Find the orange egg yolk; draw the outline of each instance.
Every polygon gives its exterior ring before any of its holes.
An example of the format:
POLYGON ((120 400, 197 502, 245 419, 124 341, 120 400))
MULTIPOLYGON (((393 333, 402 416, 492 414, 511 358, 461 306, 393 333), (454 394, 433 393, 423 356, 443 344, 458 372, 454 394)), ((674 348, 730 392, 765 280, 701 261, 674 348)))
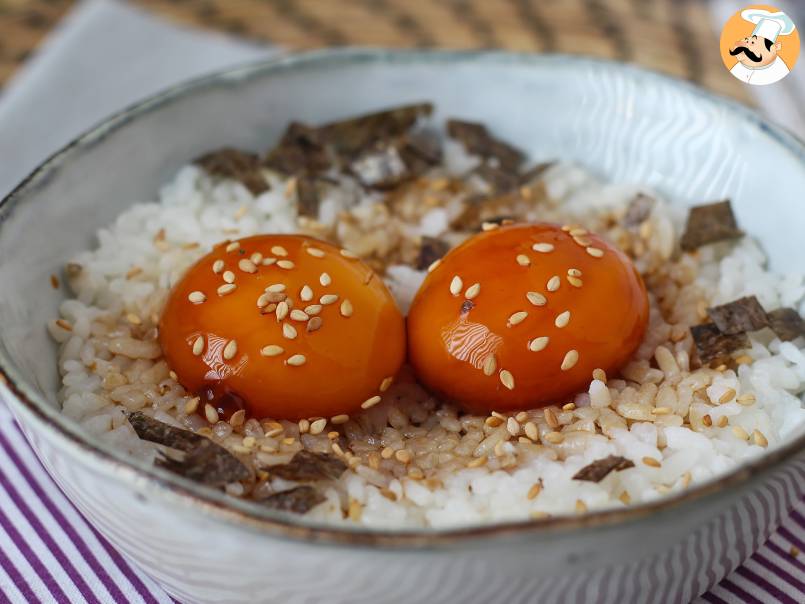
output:
POLYGON ((647 327, 649 311, 646 289, 635 267, 624 254, 585 229, 545 224, 503 226, 477 235, 451 251, 432 269, 414 299, 408 318, 409 357, 419 379, 433 391, 475 413, 516 410, 563 402, 588 387, 594 369, 614 372, 626 362, 639 345, 647 327))
POLYGON ((348 414, 377 403, 405 359, 405 321, 381 279, 366 265, 347 252, 314 238, 292 235, 261 235, 221 244, 191 267, 171 292, 160 321, 160 340, 167 362, 185 388, 214 403, 224 400, 233 407, 244 407, 254 417, 292 420, 348 414))

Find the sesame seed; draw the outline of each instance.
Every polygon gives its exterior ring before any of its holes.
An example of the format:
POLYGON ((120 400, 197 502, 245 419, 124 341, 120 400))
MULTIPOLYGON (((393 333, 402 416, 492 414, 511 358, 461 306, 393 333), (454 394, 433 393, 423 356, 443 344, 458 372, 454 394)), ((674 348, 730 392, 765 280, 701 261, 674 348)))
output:
POLYGON ((321 317, 313 317, 307 322, 306 331, 310 333, 316 331, 322 327, 323 321, 321 317))
POLYGON ((288 305, 286 301, 282 301, 277 305, 276 312, 276 318, 278 322, 282 321, 289 313, 289 309, 288 305))
POLYGON ((557 328, 561 328, 565 327, 569 324, 570 320, 570 311, 568 310, 561 313, 556 317, 555 321, 555 325, 557 328))
POLYGON ((224 348, 223 353, 223 358, 226 360, 231 360, 237 353, 237 345, 236 340, 233 339, 228 342, 224 348))
POLYGON ((327 305, 335 303, 338 299, 338 295, 334 294, 326 294, 321 296, 319 300, 320 304, 327 305))
POLYGON ((357 257, 354 253, 346 249, 341 249, 340 252, 341 256, 342 256, 349 259, 356 259, 357 257))
POLYGON ((657 407, 652 410, 652 414, 657 415, 669 415, 672 411, 670 407, 664 406, 660 406, 662 407, 657 407))
POLYGON ((278 265, 277 266, 283 269, 288 270, 292 269, 296 266, 295 265, 292 261, 288 260, 279 260, 276 264, 278 265))
POLYGON ((217 411, 211 404, 207 403, 204 408, 205 412, 205 417, 210 424, 216 424, 219 420, 219 415, 217 411))
POLYGON ((138 266, 133 266, 126 274, 126 278, 127 280, 132 279, 143 272, 142 268, 138 266))
POLYGON ((332 281, 332 280, 328 273, 324 272, 320 274, 319 280, 320 284, 325 287, 330 285, 332 281))
POLYGON ((736 402, 737 402, 743 406, 750 406, 756 402, 756 398, 754 394, 750 393, 746 393, 741 395, 736 398, 736 402))
POLYGON ((518 324, 522 322, 526 319, 528 315, 527 311, 518 311, 509 316, 507 323, 507 328, 518 324))
POLYGON ((531 262, 530 258, 526 255, 522 254, 520 254, 516 256, 516 261, 518 265, 523 266, 530 266, 531 262))
POLYGON ((727 388, 722 395, 718 399, 719 404, 723 404, 728 402, 732 400, 736 395, 736 390, 732 388, 727 388))
POLYGON ((548 253, 554 251, 554 245, 549 243, 536 243, 532 245, 532 250, 542 253, 548 253))
POLYGON ((441 263, 441 259, 437 259, 429 265, 428 269, 427 267, 427 272, 430 273, 434 271, 441 263))
POLYGON ((583 500, 577 498, 575 506, 576 512, 582 514, 582 513, 586 513, 588 509, 587 506, 583 500))
POLYGON ((576 244, 582 247, 586 247, 591 245, 592 244, 592 240, 587 237, 581 236, 573 236, 573 239, 576 244))
POLYGON ((284 247, 277 245, 271 247, 271 253, 275 255, 276 256, 284 257, 288 255, 287 251, 284 247))
POLYGON ((518 421, 513 417, 509 417, 507 421, 507 430, 511 436, 517 436, 520 431, 520 425, 518 421))
POLYGON ((344 317, 351 317, 353 313, 353 308, 352 304, 349 299, 344 299, 340 306, 340 314, 344 317))
POLYGON ((571 402, 562 406, 562 410, 567 411, 571 411, 576 409, 576 407, 575 403, 571 402))
POLYGON ((547 299, 543 294, 536 292, 531 291, 526 293, 526 297, 531 304, 535 306, 543 306, 547 303, 547 299))
POLYGON ((290 318, 295 321, 303 322, 308 320, 309 316, 303 311, 298 309, 294 309, 290 311, 290 318))
POLYGON ((317 315, 321 312, 322 306, 319 304, 313 304, 305 307, 304 310, 308 315, 317 315))
POLYGON ((279 283, 275 283, 277 284, 272 284, 265 288, 265 291, 275 293, 280 293, 285 291, 286 289, 286 285, 279 283))
POLYGON ((661 467, 661 463, 657 460, 655 458, 648 456, 646 456, 642 458, 642 460, 643 464, 648 465, 646 466, 657 468, 661 467))
POLYGON ((549 342, 550 338, 547 336, 541 336, 531 340, 528 345, 529 350, 533 352, 538 352, 544 350, 547 346, 549 342))
POLYGON ((728 417, 725 415, 719 418, 716 425, 720 428, 723 428, 727 426, 729 421, 728 417))
POLYGON ((582 275, 582 271, 576 268, 572 268, 568 269, 567 274, 569 276, 577 277, 581 277, 582 275))
POLYGON ((569 284, 575 287, 579 288, 583 286, 583 282, 580 278, 572 276, 567 276, 567 280, 569 284))
POLYGON ((492 416, 486 418, 484 423, 489 426, 493 428, 500 426, 503 423, 502 420, 496 417, 492 416))
POLYGON ((203 336, 198 336, 194 341, 192 347, 192 352, 194 356, 199 356, 203 353, 205 341, 203 336))
POLYGON ((303 301, 309 301, 313 299, 313 291, 308 285, 304 285, 300 291, 300 299, 303 301))
POLYGON ((291 325, 287 323, 283 323, 282 329, 283 335, 286 339, 295 339, 297 336, 297 330, 291 325))
POLYGON ((133 313, 128 313, 126 316, 126 320, 133 325, 139 325, 143 322, 142 321, 139 316, 133 313))
POLYGON ((243 259, 239 260, 238 264, 238 268, 242 271, 248 273, 253 273, 257 272, 257 268, 255 264, 252 260, 243 258, 243 259))
POLYGON ((509 390, 513 390, 515 386, 514 378, 512 374, 508 370, 502 369, 499 374, 499 378, 502 384, 509 390))
POLYGON ((564 435, 559 432, 554 431, 544 434, 543 440, 551 444, 558 444, 562 443, 564 439, 564 435))
POLYGON ((529 421, 525 423, 524 428, 525 433, 528 438, 535 442, 539 440, 539 434, 537 426, 534 422, 529 421))
POLYGON ((184 406, 184 414, 189 415, 195 413, 198 408, 200 401, 200 397, 193 397, 186 402, 184 406))
POLYGON ((542 486, 540 482, 537 482, 530 488, 527 494, 527 499, 532 500, 536 498, 539 494, 542 489, 542 486))
POLYGON ((554 274, 547 282, 546 287, 548 291, 553 292, 559 289, 561 282, 560 278, 554 274))
POLYGON ((331 423, 335 425, 346 424, 349 420, 349 416, 345 414, 341 414, 339 415, 333 416, 330 420, 331 423))
POLYGON ((175 381, 178 381, 178 375, 174 372, 176 371, 171 370, 170 372, 169 370, 169 377, 175 381))
POLYGON ((314 247, 308 247, 307 249, 306 247, 306 252, 311 256, 318 258, 320 258, 324 257, 325 253, 324 251, 318 248, 314 247))
POLYGON ((769 443, 767 439, 763 433, 755 428, 752 433, 752 437, 755 444, 762 447, 767 447, 769 443))
POLYGON ((261 264, 264 266, 268 266, 272 265, 277 262, 277 258, 271 257, 267 257, 262 260, 261 264))
POLYGON ((323 418, 320 418, 310 423, 309 431, 311 435, 317 435, 323 432, 327 424, 327 420, 323 418))
POLYGON ((223 260, 219 259, 213 263, 212 268, 212 269, 215 274, 219 274, 223 270, 225 265, 223 260))
POLYGON ((472 468, 477 468, 483 465, 487 462, 487 456, 483 456, 474 459, 467 463, 465 467, 472 468))
POLYGON ((481 226, 483 232, 484 231, 485 232, 493 230, 498 229, 500 225, 498 223, 494 222, 483 222, 481 226))
POLYGON ((461 291, 463 287, 463 281, 459 276, 455 275, 452 279, 449 287, 450 293, 454 296, 458 296, 461 291))
POLYGON ((713 422, 711 417, 709 414, 705 414, 702 418, 702 422, 705 427, 711 427, 713 422))
POLYGON ((475 283, 468 288, 465 292, 465 298, 470 299, 474 299, 480 292, 481 287, 479 283, 475 283))
POLYGON ((593 379, 598 380, 606 384, 607 378, 606 372, 603 369, 597 368, 593 370, 592 375, 593 379))
POLYGON ((224 296, 231 293, 236 290, 236 285, 231 283, 227 283, 217 288, 217 292, 219 296, 224 296))
POLYGON ((588 234, 588 232, 586 229, 579 227, 575 227, 577 228, 572 228, 568 231, 571 236, 580 236, 588 234))
POLYGON ((235 280, 235 274, 231 271, 225 271, 222 276, 224 281, 229 284, 233 283, 235 280))
POLYGON ((206 296, 203 292, 199 291, 192 291, 188 296, 189 301, 194 304, 200 304, 206 301, 206 296))
POLYGON ((543 413, 545 420, 549 427, 555 430, 556 428, 560 427, 560 424, 553 409, 549 408, 544 408, 543 413))
POLYGON ((286 360, 286 364, 292 366, 299 366, 304 365, 306 361, 306 357, 301 354, 295 354, 290 357, 286 360))
POLYGON ((258 298, 256 303, 258 308, 262 308, 266 307, 269 303, 269 295, 266 293, 262 293, 258 298))
POLYGON ((255 252, 250 256, 250 260, 256 265, 259 265, 262 261, 263 260, 263 256, 260 252, 255 252))
POLYGON ((749 440, 749 435, 745 429, 739 426, 732 426, 732 433, 738 438, 742 440, 749 440))
POLYGON ((368 409, 376 405, 381 402, 382 398, 376 395, 368 399, 361 404, 361 409, 368 409))
POLYGON ((493 375, 496 369, 497 365, 496 359, 494 354, 489 354, 484 359, 482 367, 483 373, 487 376, 493 375))
POLYGON ((240 243, 238 242, 232 242, 226 246, 225 251, 228 253, 238 250, 240 247, 240 243))
POLYGON ((571 369, 575 366, 579 359, 579 354, 577 350, 569 350, 566 354, 562 362, 561 367, 561 371, 566 371, 571 369))
POLYGON ((262 348, 261 348, 260 352, 262 356, 270 357, 277 356, 283 353, 284 349, 278 345, 268 345, 262 348))
POLYGON ((379 387, 380 392, 386 392, 392 384, 394 379, 392 375, 383 379, 379 387))
POLYGON ((394 456, 394 450, 390 447, 386 446, 381 452, 381 457, 384 459, 389 459, 394 456))
POLYGON ((739 365, 744 365, 753 363, 754 360, 752 356, 744 354, 739 356, 734 359, 736 364, 739 365))
POLYGON ((603 257, 604 253, 600 248, 598 248, 590 246, 586 248, 587 253, 591 256, 596 258, 600 258, 603 257))

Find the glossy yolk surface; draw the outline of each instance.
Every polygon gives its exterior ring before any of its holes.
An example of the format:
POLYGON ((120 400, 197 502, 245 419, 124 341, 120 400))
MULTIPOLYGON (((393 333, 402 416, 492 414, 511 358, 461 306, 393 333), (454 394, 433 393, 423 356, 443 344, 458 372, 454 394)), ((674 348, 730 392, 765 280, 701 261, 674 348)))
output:
POLYGON ((359 260, 329 244, 308 237, 289 235, 261 235, 219 245, 189 269, 171 293, 160 321, 160 341, 168 363, 186 390, 207 395, 204 399, 225 397, 246 407, 249 413, 260 418, 295 419, 351 414, 386 389, 405 358, 404 320, 382 280, 359 260))
POLYGON ((505 226, 479 234, 451 251, 431 270, 415 298, 408 316, 409 356, 419 378, 428 388, 476 413, 514 410, 567 401, 576 393, 586 390, 596 367, 611 373, 621 366, 637 348, 645 332, 649 314, 647 294, 643 282, 628 257, 596 236, 581 229, 547 224, 505 226))

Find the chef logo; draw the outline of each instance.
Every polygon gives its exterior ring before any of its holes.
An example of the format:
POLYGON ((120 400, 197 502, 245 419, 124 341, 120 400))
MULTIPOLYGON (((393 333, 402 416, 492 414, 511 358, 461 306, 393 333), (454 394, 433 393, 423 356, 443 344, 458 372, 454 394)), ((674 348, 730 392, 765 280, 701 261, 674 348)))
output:
POLYGON ((754 85, 767 85, 778 81, 785 77, 793 68, 799 53, 799 36, 795 24, 785 13, 774 7, 765 5, 753 5, 738 12, 729 19, 722 30, 720 45, 722 59, 732 75, 743 82, 754 85))

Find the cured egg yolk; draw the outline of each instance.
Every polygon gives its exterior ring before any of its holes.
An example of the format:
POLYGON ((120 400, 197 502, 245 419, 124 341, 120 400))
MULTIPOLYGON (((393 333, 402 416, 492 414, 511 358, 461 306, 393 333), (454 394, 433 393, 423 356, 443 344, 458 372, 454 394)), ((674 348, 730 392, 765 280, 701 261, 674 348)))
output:
POLYGON ((408 317, 409 358, 421 382, 435 392, 475 413, 524 409, 563 401, 588 387, 593 370, 615 371, 626 362, 641 342, 647 326, 649 311, 646 289, 635 267, 624 254, 585 229, 545 224, 503 226, 474 236, 444 256, 430 271, 413 302, 408 317))
POLYGON ((236 401, 255 417, 293 420, 347 414, 378 403, 405 359, 405 321, 381 279, 362 262, 344 250, 310 237, 291 235, 262 235, 220 244, 188 270, 170 294, 159 325, 160 340, 167 362, 187 390, 204 395, 215 405, 214 398, 236 401))

